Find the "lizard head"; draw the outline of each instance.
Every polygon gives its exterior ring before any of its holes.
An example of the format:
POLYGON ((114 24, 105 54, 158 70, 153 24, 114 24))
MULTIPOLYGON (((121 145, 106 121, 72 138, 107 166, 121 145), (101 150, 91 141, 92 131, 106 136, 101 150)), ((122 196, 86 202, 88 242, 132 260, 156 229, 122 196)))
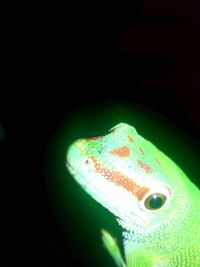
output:
POLYGON ((161 152, 150 142, 141 137, 137 132, 134 127, 124 123, 120 123, 111 129, 107 135, 93 138, 88 138, 80 139, 71 144, 68 149, 66 164, 68 169, 75 179, 84 189, 88 193, 97 201, 105 207, 117 217, 120 224, 126 230, 140 233, 147 230, 151 231, 167 220, 169 221, 173 219, 174 214, 178 215, 182 210, 186 209, 185 204, 180 201, 182 193, 185 189, 184 179, 187 180, 187 178, 182 179, 183 174, 176 164, 161 152))

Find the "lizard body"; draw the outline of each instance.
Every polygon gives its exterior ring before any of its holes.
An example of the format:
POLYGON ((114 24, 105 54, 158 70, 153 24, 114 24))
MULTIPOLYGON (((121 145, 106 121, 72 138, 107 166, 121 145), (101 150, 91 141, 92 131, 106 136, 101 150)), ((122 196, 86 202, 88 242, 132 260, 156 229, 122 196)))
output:
POLYGON ((172 160, 159 150, 151 143, 138 134, 134 127, 124 123, 120 123, 111 129, 107 135, 93 138, 88 138, 80 139, 71 144, 67 153, 67 166, 70 172, 83 189, 102 205, 115 215, 123 230, 123 240, 125 256, 125 262, 121 255, 116 242, 106 231, 102 231, 103 239, 105 245, 118 266, 129 267, 200 267, 200 191, 189 179, 186 175, 172 160))

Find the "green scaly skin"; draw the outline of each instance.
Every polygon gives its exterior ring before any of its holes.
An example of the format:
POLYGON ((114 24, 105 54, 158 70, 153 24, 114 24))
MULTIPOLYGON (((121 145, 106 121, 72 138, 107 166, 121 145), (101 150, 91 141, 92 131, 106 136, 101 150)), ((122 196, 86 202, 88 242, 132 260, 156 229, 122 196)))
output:
POLYGON ((70 172, 83 189, 112 213, 116 216, 118 222, 121 226, 123 230, 123 238, 125 257, 125 261, 122 257, 115 239, 106 231, 102 229, 102 236, 104 244, 118 266, 136 267, 196 267, 200 266, 200 191, 189 179, 185 174, 173 161, 160 151, 150 142, 146 140, 137 133, 135 128, 124 123, 120 123, 111 129, 107 135, 95 138, 90 138, 80 139, 71 144, 67 153, 67 166, 70 172))

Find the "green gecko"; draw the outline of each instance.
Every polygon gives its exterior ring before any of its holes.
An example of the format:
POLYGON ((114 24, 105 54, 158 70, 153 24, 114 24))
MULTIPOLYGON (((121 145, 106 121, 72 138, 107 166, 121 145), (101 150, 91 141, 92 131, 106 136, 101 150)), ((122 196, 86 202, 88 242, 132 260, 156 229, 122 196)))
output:
POLYGON ((68 147, 66 164, 71 174, 87 193, 116 216, 118 222, 123 230, 123 243, 125 258, 124 260, 116 241, 107 231, 102 230, 102 238, 105 246, 115 261, 118 266, 129 267, 196 267, 200 266, 200 191, 189 179, 186 175, 172 160, 159 150, 151 143, 138 134, 134 127, 124 123, 120 123, 111 129, 107 135, 91 138, 78 139, 68 147))

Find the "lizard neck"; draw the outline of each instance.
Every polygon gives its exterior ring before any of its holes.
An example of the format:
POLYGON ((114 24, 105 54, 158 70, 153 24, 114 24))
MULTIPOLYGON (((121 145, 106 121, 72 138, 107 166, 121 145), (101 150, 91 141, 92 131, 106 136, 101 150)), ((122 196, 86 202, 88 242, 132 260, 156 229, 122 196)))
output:
POLYGON ((186 266, 200 266, 200 246, 199 242, 200 238, 200 234, 199 230, 200 224, 200 197, 199 190, 196 190, 196 192, 191 199, 191 201, 188 210, 183 214, 182 218, 173 217, 160 224, 158 226, 146 232, 143 228, 130 231, 124 228, 122 233, 125 252, 126 258, 132 257, 132 255, 137 248, 141 248, 148 252, 152 253, 152 255, 156 255, 156 257, 167 260, 170 266, 175 266, 179 267, 184 266, 178 263, 186 262, 186 266))

